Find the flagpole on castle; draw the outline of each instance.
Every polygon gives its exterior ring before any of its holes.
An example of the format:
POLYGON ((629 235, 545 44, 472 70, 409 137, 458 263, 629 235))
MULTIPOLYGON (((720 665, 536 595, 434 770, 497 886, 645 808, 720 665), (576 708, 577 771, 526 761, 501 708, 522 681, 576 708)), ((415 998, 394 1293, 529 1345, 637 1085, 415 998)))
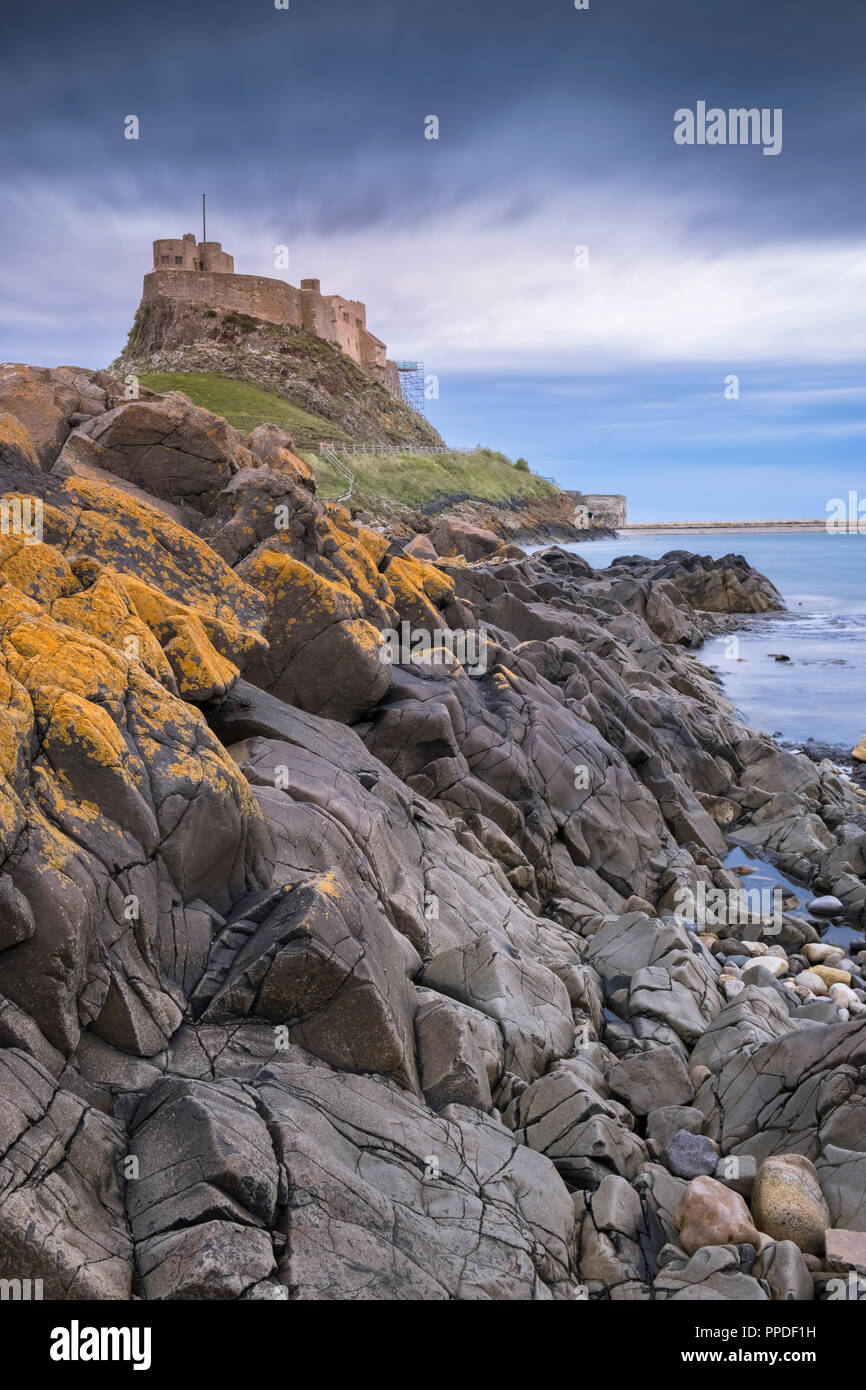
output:
POLYGON ((206 243, 206 196, 203 192, 202 197, 202 228, 203 226, 202 242, 206 243))

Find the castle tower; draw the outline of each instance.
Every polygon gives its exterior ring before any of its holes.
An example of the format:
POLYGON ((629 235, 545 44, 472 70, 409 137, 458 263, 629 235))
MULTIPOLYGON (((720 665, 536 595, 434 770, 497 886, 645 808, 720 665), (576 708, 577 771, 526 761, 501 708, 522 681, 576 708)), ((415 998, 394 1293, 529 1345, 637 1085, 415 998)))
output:
POLYGON ((234 258, 223 251, 220 243, 214 242, 197 243, 194 234, 188 233, 181 239, 160 239, 153 242, 153 269, 158 270, 206 271, 213 273, 234 273, 234 258))
POLYGON ((220 242, 199 242, 198 251, 200 263, 200 268, 210 273, 234 273, 234 261, 232 256, 223 251, 220 242))
POLYGON ((194 234, 188 233, 181 239, 164 239, 153 241, 154 269, 198 270, 201 268, 196 240, 194 234))
POLYGON ((320 279, 306 278, 301 280, 300 287, 301 297, 302 327, 308 332, 316 336, 332 340, 335 336, 331 312, 321 293, 320 279))

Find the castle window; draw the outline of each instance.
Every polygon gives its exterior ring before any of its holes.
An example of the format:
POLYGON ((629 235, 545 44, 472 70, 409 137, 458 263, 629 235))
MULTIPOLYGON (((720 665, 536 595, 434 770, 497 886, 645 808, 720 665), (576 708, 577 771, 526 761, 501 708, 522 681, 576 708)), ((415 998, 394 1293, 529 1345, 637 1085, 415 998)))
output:
POLYGON ((166 265, 170 263, 170 259, 168 255, 164 255, 160 257, 160 263, 166 265))
POLYGON ((174 259, 175 265, 183 265, 183 256, 175 256, 174 259))

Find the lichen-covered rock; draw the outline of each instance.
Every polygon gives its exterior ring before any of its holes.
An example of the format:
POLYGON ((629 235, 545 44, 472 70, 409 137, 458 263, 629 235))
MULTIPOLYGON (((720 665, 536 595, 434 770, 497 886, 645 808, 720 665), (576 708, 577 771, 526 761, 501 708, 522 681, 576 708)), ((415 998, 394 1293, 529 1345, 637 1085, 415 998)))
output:
POLYGON ((265 549, 241 563, 238 574, 264 594, 268 608, 263 630, 270 647, 250 664, 248 678, 290 703, 350 722, 376 704, 384 695, 390 682, 390 668, 381 658, 380 630, 366 617, 364 600, 339 576, 327 577, 284 551, 265 549))
POLYGON ((11 885, 29 905, 36 927, 0 958, 0 992, 29 1013, 53 1047, 73 1051, 82 1028, 88 1026, 119 1046, 144 1056, 162 1049, 181 1018, 182 1000, 174 974, 178 950, 173 941, 186 904, 202 896, 224 905, 256 879, 266 863, 267 841, 261 817, 245 783, 198 713, 177 698, 171 669, 150 632, 131 611, 124 591, 106 571, 79 577, 57 550, 8 538, 0 542, 0 680, 6 699, 0 719, 0 836, 11 885))
POLYGON ((383 572, 391 590, 391 600, 397 610, 400 620, 409 622, 413 627, 422 628, 431 633, 460 625, 460 621, 449 622, 446 613, 454 603, 454 586, 452 580, 435 567, 410 556, 396 556, 390 558, 383 572))
POLYGON ((7 412, 0 412, 0 464, 27 472, 36 473, 40 471, 39 457, 28 431, 17 417, 7 412))

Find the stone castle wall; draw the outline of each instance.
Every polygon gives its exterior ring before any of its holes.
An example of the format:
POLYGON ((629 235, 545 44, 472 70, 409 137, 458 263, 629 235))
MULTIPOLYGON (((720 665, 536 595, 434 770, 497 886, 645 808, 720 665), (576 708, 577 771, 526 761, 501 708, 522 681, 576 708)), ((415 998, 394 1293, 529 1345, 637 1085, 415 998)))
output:
POLYGON ((179 303, 226 312, 245 313, 274 324, 302 327, 301 291, 285 282, 264 277, 231 273, 159 268, 144 276, 143 304, 161 296, 173 299, 179 303))
POLYGON ((301 283, 302 327, 311 334, 333 341, 334 335, 333 311, 330 305, 322 296, 319 279, 303 279, 301 283))
POLYGON ((390 360, 386 360, 382 376, 382 383, 390 393, 400 399, 402 399, 402 390, 399 371, 395 362, 390 360))
POLYGON ((361 336, 366 330, 366 309, 364 304, 356 301, 348 301, 337 295, 325 296, 325 302, 329 309, 333 336, 332 340, 336 342, 344 352, 357 362, 361 363, 361 336))
POLYGON ((143 305, 162 297, 206 309, 244 314, 282 326, 297 327, 333 343, 368 373, 378 379, 396 396, 401 396, 399 374, 395 365, 387 360, 386 345, 366 329, 366 307, 361 301, 349 301, 337 295, 323 295, 318 279, 302 279, 299 290, 284 281, 262 276, 234 274, 234 261, 217 242, 198 242, 190 232, 180 239, 163 239, 153 242, 154 269, 144 276, 143 305))

